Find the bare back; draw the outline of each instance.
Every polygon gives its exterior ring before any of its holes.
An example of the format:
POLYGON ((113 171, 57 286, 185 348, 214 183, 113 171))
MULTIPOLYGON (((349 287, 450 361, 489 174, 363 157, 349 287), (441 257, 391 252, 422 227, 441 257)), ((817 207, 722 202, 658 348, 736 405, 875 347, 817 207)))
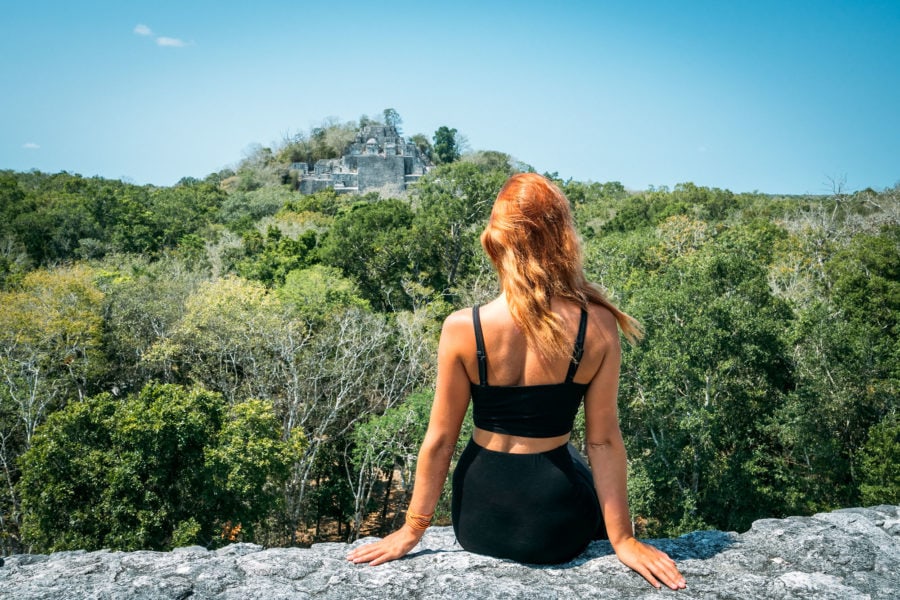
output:
MULTIPOLYGON (((513 321, 504 297, 502 296, 480 308, 481 321, 488 361, 488 381, 494 386, 527 386, 560 383, 564 381, 571 359, 567 356, 549 362, 528 345, 525 336, 513 321)), ((590 305, 588 312, 588 323, 583 356, 573 380, 578 383, 590 383, 598 372, 611 342, 619 343, 614 315, 602 306, 590 305)), ((531 438, 486 431, 476 427, 473 434, 476 444, 491 450, 514 453, 530 453, 545 452, 566 443, 570 434, 548 438, 531 438)), ((564 300, 554 300, 550 308, 562 317, 569 337, 568 345, 574 344, 582 309, 575 303, 564 300)), ((460 358, 470 382, 479 382, 478 367, 473 334, 471 343, 462 343, 460 358)), ((468 316, 469 330, 473 329, 468 316)))

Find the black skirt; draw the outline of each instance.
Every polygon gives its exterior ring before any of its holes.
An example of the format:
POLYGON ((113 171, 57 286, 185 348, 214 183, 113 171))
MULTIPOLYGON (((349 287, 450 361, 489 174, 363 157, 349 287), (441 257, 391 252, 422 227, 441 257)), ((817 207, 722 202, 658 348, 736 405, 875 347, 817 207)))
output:
POLYGON ((470 440, 459 461, 453 475, 452 516, 454 531, 461 546, 468 551, 527 563, 552 564, 567 562, 580 554, 592 539, 605 539, 606 535, 598 500, 589 468, 571 444, 566 444, 546 452, 530 454, 515 454, 488 450, 470 440))

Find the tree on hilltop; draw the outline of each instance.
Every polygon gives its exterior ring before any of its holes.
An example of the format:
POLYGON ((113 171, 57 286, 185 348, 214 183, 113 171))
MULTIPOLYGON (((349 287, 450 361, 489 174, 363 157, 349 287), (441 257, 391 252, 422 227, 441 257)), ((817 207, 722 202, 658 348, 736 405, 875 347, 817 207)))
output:
POLYGON ((457 129, 445 126, 441 126, 436 131, 433 137, 434 141, 434 159, 436 163, 441 164, 451 163, 459 159, 461 154, 457 136, 457 129))
POLYGON ((397 130, 398 136, 401 132, 400 126, 403 121, 399 114, 395 109, 391 108, 386 108, 383 112, 384 120, 384 124, 389 127, 393 127, 397 130))

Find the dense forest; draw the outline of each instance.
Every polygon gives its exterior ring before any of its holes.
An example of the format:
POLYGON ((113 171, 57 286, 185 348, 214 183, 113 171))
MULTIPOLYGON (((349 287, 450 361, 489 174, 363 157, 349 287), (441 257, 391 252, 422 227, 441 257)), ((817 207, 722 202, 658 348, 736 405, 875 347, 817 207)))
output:
MULTIPOLYGON (((0 554, 71 549, 165 549, 193 543, 213 547, 239 540, 280 546, 385 533, 396 524, 410 492, 416 453, 428 421, 440 322, 453 310, 493 296, 498 282, 477 241, 497 192, 512 171, 528 168, 500 152, 460 152, 453 129, 444 127, 433 137, 411 136, 437 166, 401 197, 297 193, 288 164, 337 156, 361 123, 329 123, 270 148, 257 147, 234 168, 165 188, 62 173, 0 171, 0 554)), ((668 537, 704 527, 744 531, 754 519, 900 501, 900 187, 820 196, 779 196, 705 188, 690 184, 632 192, 617 182, 562 181, 552 174, 571 202, 584 245, 587 274, 646 329, 644 341, 624 348, 619 408, 629 456, 629 499, 639 535, 668 537)), ((437 522, 449 523, 448 498, 442 499, 437 522)), ((583 440, 582 416, 572 439, 583 440)))

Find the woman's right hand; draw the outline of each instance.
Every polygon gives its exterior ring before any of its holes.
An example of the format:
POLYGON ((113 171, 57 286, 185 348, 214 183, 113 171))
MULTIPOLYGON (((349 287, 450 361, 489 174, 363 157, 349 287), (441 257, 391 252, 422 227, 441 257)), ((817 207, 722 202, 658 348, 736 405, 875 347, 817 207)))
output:
POLYGON ((618 558, 621 562, 641 575, 652 585, 657 588, 661 587, 661 583, 672 589, 682 589, 686 587, 686 581, 679 571, 674 561, 665 553, 652 546, 641 542, 634 537, 630 537, 616 545, 614 549, 618 558))
POLYGON ((355 564, 364 563, 374 566, 403 557, 414 548, 421 538, 424 531, 417 531, 405 524, 398 530, 392 533, 381 540, 363 545, 352 550, 347 554, 347 559, 355 564))

